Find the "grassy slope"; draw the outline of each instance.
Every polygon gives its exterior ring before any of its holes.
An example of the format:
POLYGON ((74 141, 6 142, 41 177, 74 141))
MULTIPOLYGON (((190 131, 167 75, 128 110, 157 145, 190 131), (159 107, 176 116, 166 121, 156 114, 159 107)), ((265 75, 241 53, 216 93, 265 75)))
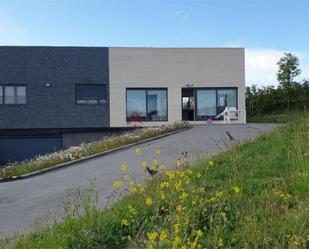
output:
POLYGON ((299 119, 300 117, 308 115, 308 112, 300 111, 292 111, 290 112, 277 113, 267 114, 261 114, 251 117, 247 117, 247 122, 254 123, 282 123, 293 122, 299 119))
POLYGON ((76 218, 69 215, 62 224, 53 227, 24 237, 16 238, 13 243, 12 248, 119 248, 126 247, 135 248, 139 245, 143 248, 195 248, 259 248, 309 248, 309 114, 271 133, 260 137, 251 143, 240 145, 230 151, 219 155, 213 158, 214 166, 204 161, 199 162, 193 170, 173 173, 149 183, 144 192, 142 188, 136 187, 138 192, 130 195, 103 212, 91 207, 89 200, 85 202, 86 215, 76 218), (165 181, 169 183, 168 187, 160 188, 160 181, 165 181), (146 198, 151 198, 152 203, 145 204, 146 198))

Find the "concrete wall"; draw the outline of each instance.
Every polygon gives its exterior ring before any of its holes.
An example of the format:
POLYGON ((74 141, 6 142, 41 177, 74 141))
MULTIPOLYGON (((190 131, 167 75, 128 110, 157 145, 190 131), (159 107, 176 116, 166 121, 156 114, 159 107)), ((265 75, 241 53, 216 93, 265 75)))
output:
POLYGON ((75 84, 107 84, 108 88, 108 48, 82 47, 0 47, 0 85, 13 84, 22 84, 27 86, 27 104, 23 105, 0 105, 0 129, 48 128, 68 128, 91 127, 109 127, 109 109, 108 104, 104 105, 75 105, 75 84), (51 87, 46 87, 46 83, 51 84, 51 87))
MULTIPOLYGON (((126 117, 126 88, 131 87, 168 87, 168 122, 180 121, 182 117, 181 96, 181 88, 186 86, 186 84, 191 83, 196 87, 238 87, 238 108, 245 111, 245 78, 244 49, 238 48, 180 48, 109 48, 110 90, 110 123, 111 127, 118 127, 127 126, 126 117)), ((160 125, 167 122, 143 122, 144 126, 160 125)), ((242 115, 240 122, 245 123, 245 115, 242 115)))

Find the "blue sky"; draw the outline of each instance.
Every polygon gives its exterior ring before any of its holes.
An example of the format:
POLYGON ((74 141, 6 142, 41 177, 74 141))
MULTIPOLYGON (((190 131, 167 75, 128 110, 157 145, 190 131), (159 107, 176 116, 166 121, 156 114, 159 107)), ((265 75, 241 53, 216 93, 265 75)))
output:
POLYGON ((309 6, 309 0, 161 0, 34 0, 0 0, 0 45, 35 45, 98 46, 130 46, 163 47, 246 47, 246 77, 248 85, 255 83, 259 85, 275 84, 277 67, 276 62, 284 52, 292 52, 300 58, 303 73, 300 79, 309 77, 309 18, 308 14, 309 6))

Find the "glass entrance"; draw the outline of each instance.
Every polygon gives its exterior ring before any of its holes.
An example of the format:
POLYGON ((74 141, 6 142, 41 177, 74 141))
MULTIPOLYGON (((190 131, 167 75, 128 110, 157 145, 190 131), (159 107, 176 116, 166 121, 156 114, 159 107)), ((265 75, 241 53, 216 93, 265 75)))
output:
POLYGON ((182 90, 182 120, 185 121, 193 121, 195 116, 195 102, 194 89, 190 88, 185 88, 183 89, 182 90))
MULTIPOLYGON (((222 112, 223 112, 226 107, 235 107, 237 110, 237 88, 222 88, 205 88, 182 88, 182 120, 185 121, 202 120, 206 120, 211 119, 216 120, 216 116, 222 112)), ((222 117, 219 117, 218 120, 222 120, 222 117)))

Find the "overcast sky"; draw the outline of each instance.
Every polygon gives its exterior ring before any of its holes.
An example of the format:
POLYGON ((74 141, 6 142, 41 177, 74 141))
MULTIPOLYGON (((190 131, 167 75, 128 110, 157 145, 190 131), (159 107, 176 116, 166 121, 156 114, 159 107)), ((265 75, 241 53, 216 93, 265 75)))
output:
POLYGON ((248 85, 254 84, 263 85, 276 85, 277 62, 284 52, 291 52, 300 58, 302 73, 300 79, 309 79, 309 0, 303 0, 151 0, 0 0, 0 45, 50 45, 57 46, 61 45, 70 46, 134 46, 157 47, 246 47, 246 81, 248 85))

